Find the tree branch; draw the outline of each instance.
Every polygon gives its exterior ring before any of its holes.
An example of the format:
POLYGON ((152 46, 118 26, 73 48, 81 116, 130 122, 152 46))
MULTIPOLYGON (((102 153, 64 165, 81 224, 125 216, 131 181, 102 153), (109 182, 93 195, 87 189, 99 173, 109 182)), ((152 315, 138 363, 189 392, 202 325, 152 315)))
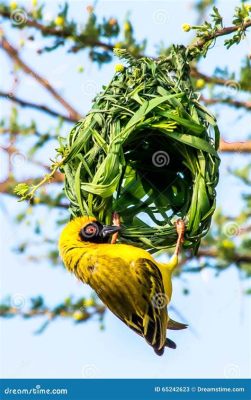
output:
POLYGON ((227 104, 234 107, 239 108, 245 108, 249 110, 251 110, 251 101, 243 101, 235 100, 231 98, 227 98, 223 99, 219 98, 209 98, 211 99, 206 98, 203 96, 200 97, 200 98, 205 104, 210 105, 219 104, 217 103, 227 104))
MULTIPOLYGON (((15 307, 5 302, 0 304, 0 317, 7 318, 11 316, 19 316, 25 319, 36 317, 46 317, 46 322, 42 324, 40 328, 36 330, 36 334, 42 333, 48 325, 52 321, 59 317, 64 318, 71 318, 77 323, 82 323, 96 316, 102 322, 106 308, 104 305, 95 303, 90 307, 80 306, 79 302, 75 304, 68 305, 64 303, 60 304, 56 307, 54 309, 50 309, 42 304, 42 305, 32 309, 23 310, 23 306, 25 305, 26 299, 21 296, 20 299, 21 304, 20 307, 15 307)), ((15 295, 13 300, 15 303, 15 295)))
MULTIPOLYGON (((39 182, 43 179, 41 178, 35 178, 37 179, 29 178, 28 179, 21 181, 16 181, 13 177, 9 177, 4 180, 0 182, 0 193, 5 193, 13 195, 13 191, 14 187, 20 183, 25 183, 30 186, 39 182)), ((49 183, 60 183, 64 182, 64 174, 58 171, 57 170, 54 174, 53 178, 51 179, 49 183)))
MULTIPOLYGON (((188 50, 192 50, 195 48, 201 50, 206 43, 212 40, 222 36, 225 36, 237 31, 240 27, 241 26, 236 25, 235 26, 225 27, 217 30, 211 34, 209 34, 205 37, 199 39, 189 46, 188 45, 188 50)), ((251 19, 241 25, 242 30, 244 31, 251 26, 251 19)))
POLYGON ((2 48, 17 65, 27 74, 31 76, 42 86, 69 112, 69 117, 78 120, 81 118, 81 115, 57 92, 49 82, 49 81, 37 73, 30 67, 19 57, 18 52, 9 42, 3 35, 0 42, 0 45, 2 48))
MULTIPOLYGON (((58 30, 56 27, 46 26, 35 20, 28 17, 25 21, 26 26, 35 28, 40 31, 43 35, 54 36, 58 37, 67 38, 71 36, 71 32, 66 29, 62 27, 58 30)), ((213 33, 205 38, 201 38, 187 48, 191 49, 197 47, 199 50, 203 47, 205 43, 218 37, 227 35, 232 33, 238 30, 240 26, 231 26, 229 27, 225 27, 221 29, 218 29, 213 33)), ((107 50, 113 51, 114 45, 105 43, 101 41, 86 40, 84 45, 90 47, 101 47, 107 50)), ((11 13, 6 10, 0 10, 0 13, 4 18, 11 19, 11 13)), ((251 26, 251 20, 249 20, 243 24, 242 27, 244 31, 251 26)), ((83 42, 83 38, 79 36, 79 40, 83 42)))
MULTIPOLYGON (((46 308, 41 310, 42 309, 37 309, 25 311, 23 311, 19 308, 15 307, 11 307, 7 310, 0 310, 0 318, 1 316, 10 315, 16 316, 18 315, 24 318, 34 317, 35 316, 47 316, 49 320, 53 319, 58 316, 63 317, 73 317, 74 311, 75 310, 69 311, 65 311, 63 308, 61 312, 56 312, 52 310, 46 308)), ((95 315, 101 315, 106 311, 106 307, 101 305, 98 307, 93 311, 85 311, 85 318, 81 321, 85 321, 91 317, 95 315)))
MULTIPOLYGON (((199 78, 204 80, 205 82, 227 87, 231 87, 231 82, 233 82, 233 80, 231 79, 225 79, 214 76, 209 76, 205 74, 200 72, 195 66, 191 66, 190 72, 191 70, 191 76, 195 78, 199 78)), ((238 87, 240 91, 251 91, 251 86, 242 87, 240 82, 236 81, 234 81, 238 87)))
POLYGON ((226 141, 222 139, 220 142, 220 146, 219 148, 220 152, 231 153, 239 152, 242 153, 251 153, 251 141, 241 142, 226 142, 226 141))
MULTIPOLYGON (((218 257, 218 253, 217 249, 200 249, 197 254, 196 257, 205 257, 216 258, 218 257)), ((230 258, 234 261, 233 262, 237 263, 240 262, 251 263, 251 255, 244 255, 236 253, 230 258)))
POLYGON ((14 95, 10 92, 4 92, 0 91, 0 97, 2 97, 6 99, 14 102, 18 104, 23 107, 29 107, 36 110, 44 112, 52 116, 61 118, 66 121, 71 122, 76 122, 79 120, 78 119, 62 114, 56 111, 51 109, 44 105, 31 102, 20 98, 14 95))
MULTIPOLYGON (((44 25, 34 19, 28 18, 25 21, 25 26, 31 27, 36 29, 40 31, 43 35, 48 36, 52 36, 64 38, 66 39, 72 37, 72 33, 66 29, 62 27, 58 28, 44 25)), ((85 47, 99 47, 112 52, 114 47, 112 44, 109 44, 102 41, 94 41, 90 39, 85 39, 83 42, 83 38, 82 36, 78 36, 78 40, 83 43, 85 47)), ((1 14, 4 18, 11 19, 11 13, 5 10, 0 10, 0 16, 1 14)), ((73 46, 73 51, 76 51, 76 47, 73 46)))

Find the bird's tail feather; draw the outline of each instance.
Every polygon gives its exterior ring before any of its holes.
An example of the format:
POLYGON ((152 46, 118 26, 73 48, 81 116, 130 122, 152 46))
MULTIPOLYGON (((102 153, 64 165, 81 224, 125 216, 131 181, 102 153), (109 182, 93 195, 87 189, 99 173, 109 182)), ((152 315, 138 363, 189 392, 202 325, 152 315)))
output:
POLYGON ((184 324, 171 319, 170 317, 168 320, 167 327, 167 329, 174 330, 180 330, 185 329, 189 326, 186 324, 184 324))
POLYGON ((165 344, 165 346, 169 348, 176 349, 176 347, 177 347, 175 342, 168 338, 167 337, 165 344))
POLYGON ((176 349, 176 347, 177 347, 175 342, 168 338, 167 338, 164 346, 160 349, 154 348, 155 353, 160 356, 164 354, 164 351, 165 347, 171 348, 172 349, 176 349))
POLYGON ((164 353, 164 347, 163 347, 160 349, 154 348, 155 353, 160 356, 162 356, 164 353))

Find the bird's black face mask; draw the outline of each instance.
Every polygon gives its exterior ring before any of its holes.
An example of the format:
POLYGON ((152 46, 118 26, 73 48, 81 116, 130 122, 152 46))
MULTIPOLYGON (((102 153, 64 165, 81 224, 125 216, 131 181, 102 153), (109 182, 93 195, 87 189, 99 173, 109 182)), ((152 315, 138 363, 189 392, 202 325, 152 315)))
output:
POLYGON ((109 236, 119 231, 121 227, 117 226, 107 225, 103 225, 99 222, 97 221, 95 222, 91 222, 82 228, 80 232, 80 236, 81 240, 94 243, 108 243, 109 239, 109 236))

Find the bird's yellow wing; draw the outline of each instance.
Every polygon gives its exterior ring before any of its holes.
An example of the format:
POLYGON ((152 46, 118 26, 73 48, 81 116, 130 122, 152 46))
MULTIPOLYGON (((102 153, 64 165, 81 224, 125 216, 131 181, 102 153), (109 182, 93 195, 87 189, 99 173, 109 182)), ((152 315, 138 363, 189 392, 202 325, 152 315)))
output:
POLYGON ((87 277, 85 269, 84 280, 93 288, 104 303, 112 312, 132 329, 140 335, 144 337, 149 344, 157 351, 162 349, 165 345, 166 341, 167 315, 166 304, 158 304, 158 296, 165 296, 161 273, 156 265, 150 260, 141 258, 130 263, 118 257, 97 257, 93 256, 88 259, 88 266, 78 265, 78 274, 81 279, 81 268, 87 268, 89 272, 87 277))

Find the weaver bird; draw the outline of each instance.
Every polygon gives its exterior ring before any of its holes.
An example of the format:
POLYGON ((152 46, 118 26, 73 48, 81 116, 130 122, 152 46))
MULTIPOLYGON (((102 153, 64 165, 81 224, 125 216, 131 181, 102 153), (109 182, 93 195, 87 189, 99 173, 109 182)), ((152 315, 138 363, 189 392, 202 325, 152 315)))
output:
POLYGON ((129 327, 144 338, 150 346, 152 346, 156 354, 163 355, 165 346, 176 349, 176 344, 171 340, 167 338, 167 329, 183 329, 188 326, 168 318, 167 306, 171 298, 172 292, 171 275, 178 262, 178 255, 180 246, 183 240, 184 232, 184 223, 181 219, 176 224, 178 239, 175 252, 169 263, 159 263, 145 250, 131 245, 121 244, 115 244, 120 227, 116 216, 115 221, 117 225, 103 225, 92 217, 83 216, 74 219, 66 225, 61 234, 59 241, 59 250, 64 263, 68 270, 74 273, 81 281, 90 285, 109 309, 129 327), (113 236, 112 243, 109 243, 109 236, 113 236))

